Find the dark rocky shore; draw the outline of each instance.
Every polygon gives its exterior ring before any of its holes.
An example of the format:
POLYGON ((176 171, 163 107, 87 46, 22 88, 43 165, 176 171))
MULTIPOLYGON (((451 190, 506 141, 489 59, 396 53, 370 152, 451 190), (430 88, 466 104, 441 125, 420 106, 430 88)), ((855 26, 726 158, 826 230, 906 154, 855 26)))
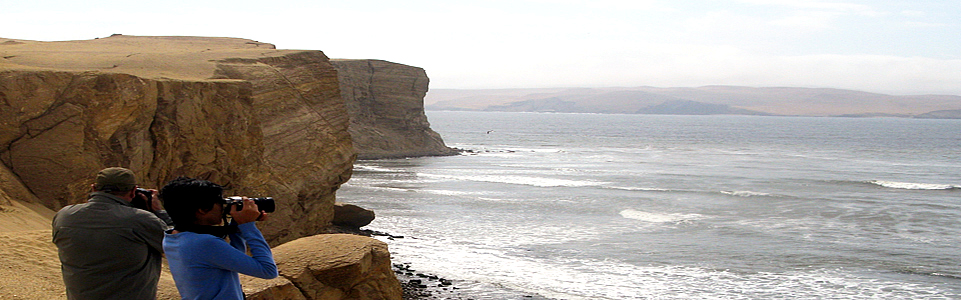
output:
POLYGON ((452 281, 435 275, 422 273, 411 268, 409 264, 393 263, 393 269, 403 289, 403 299, 408 300, 458 299, 470 300, 474 299, 458 294, 459 288, 455 286, 452 281))

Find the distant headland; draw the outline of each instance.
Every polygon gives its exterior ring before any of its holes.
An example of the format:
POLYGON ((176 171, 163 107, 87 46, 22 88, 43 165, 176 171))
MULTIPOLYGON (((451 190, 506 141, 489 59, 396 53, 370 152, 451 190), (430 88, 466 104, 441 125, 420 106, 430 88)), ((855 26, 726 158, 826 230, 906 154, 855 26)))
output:
POLYGON ((851 90, 824 88, 714 86, 664 88, 652 87, 512 89, 431 89, 425 99, 426 110, 450 110, 578 113, 709 115, 759 115, 782 116, 857 117, 889 117, 961 119, 961 95, 890 95, 851 90))

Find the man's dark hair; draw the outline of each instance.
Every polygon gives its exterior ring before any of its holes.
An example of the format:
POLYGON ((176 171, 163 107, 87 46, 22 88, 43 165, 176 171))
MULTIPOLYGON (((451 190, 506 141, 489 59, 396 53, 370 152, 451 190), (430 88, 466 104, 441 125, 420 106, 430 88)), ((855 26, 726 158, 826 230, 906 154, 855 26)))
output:
POLYGON ((175 224, 188 226, 194 223, 196 217, 195 212, 199 209, 209 210, 217 203, 223 203, 222 192, 223 194, 223 187, 215 183, 205 180, 185 177, 181 176, 171 181, 161 188, 160 192, 160 196, 168 213, 173 220, 175 224))

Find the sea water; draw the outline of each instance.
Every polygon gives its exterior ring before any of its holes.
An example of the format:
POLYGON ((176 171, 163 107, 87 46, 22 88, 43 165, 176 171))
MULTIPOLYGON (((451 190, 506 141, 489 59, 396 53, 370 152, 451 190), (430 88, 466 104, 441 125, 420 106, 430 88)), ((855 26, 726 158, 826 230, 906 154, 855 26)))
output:
POLYGON ((366 228, 405 237, 387 240, 394 262, 409 264, 411 268, 453 280, 462 296, 478 299, 961 299, 961 121, 889 118, 820 118, 798 117, 560 114, 428 111, 432 128, 441 134, 449 146, 467 150, 462 156, 357 161, 352 179, 337 192, 338 200, 373 209, 378 217, 366 228))

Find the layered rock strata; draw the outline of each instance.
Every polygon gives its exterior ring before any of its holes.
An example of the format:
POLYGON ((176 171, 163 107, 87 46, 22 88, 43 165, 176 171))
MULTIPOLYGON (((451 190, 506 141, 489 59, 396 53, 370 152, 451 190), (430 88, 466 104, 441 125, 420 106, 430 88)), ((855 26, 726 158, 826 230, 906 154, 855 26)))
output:
POLYGON ((424 98, 428 90, 429 79, 424 69, 380 60, 344 60, 336 59, 331 62, 338 71, 338 76, 341 83, 341 95, 345 100, 351 118, 349 128, 359 159, 374 159, 428 156, 455 155, 457 151, 446 146, 439 134, 432 130, 424 111, 424 98))
MULTIPOLYGON (((49 243, 51 214, 62 206, 85 201, 96 170, 109 166, 125 166, 135 171, 142 187, 155 188, 180 175, 208 179, 226 186, 229 195, 272 196, 277 200, 277 211, 260 226, 271 245, 275 246, 282 277, 267 281, 245 278, 245 292, 253 299, 378 299, 400 299, 400 286, 392 272, 385 243, 365 237, 326 235, 295 240, 326 231, 334 216, 334 191, 349 178, 356 155, 348 128, 350 116, 341 94, 342 83, 329 59, 320 51, 278 50, 272 45, 243 39, 187 37, 138 37, 117 35, 89 41, 43 42, 0 39, 0 233, 4 238, 0 269, 18 281, 0 285, 0 297, 58 299, 64 296, 54 244, 49 243)), ((161 275, 160 299, 179 299, 168 271, 161 275)))
POLYGON ((265 280, 246 276, 243 281, 248 299, 347 299, 353 300, 376 299, 402 299, 401 285, 394 275, 390 262, 390 256, 385 243, 369 238, 346 234, 326 234, 303 238, 279 246, 274 249, 275 258, 282 280, 265 280), (295 290, 302 293, 303 298, 296 295, 295 290))
POLYGON ((349 179, 355 155, 347 128, 349 120, 339 87, 336 71, 321 51, 276 50, 272 45, 239 39, 219 38, 114 36, 95 40, 64 42, 0 41, 0 162, 44 206, 56 210, 65 205, 84 201, 95 171, 106 166, 126 166, 135 171, 144 187, 157 187, 179 175, 204 178, 227 186, 231 195, 271 196, 278 200, 277 213, 261 227, 273 245, 321 232, 333 217, 334 190, 349 179))

